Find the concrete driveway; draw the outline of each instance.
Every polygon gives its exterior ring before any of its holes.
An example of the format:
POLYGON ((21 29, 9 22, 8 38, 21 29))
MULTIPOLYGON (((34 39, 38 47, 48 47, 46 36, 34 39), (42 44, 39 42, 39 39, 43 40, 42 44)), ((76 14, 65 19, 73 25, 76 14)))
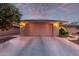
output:
POLYGON ((79 56, 79 46, 65 39, 60 38, 56 37, 23 37, 19 36, 16 38, 11 40, 4 44, 2 45, 4 45, 2 48, 0 44, 0 55, 5 56, 3 55, 8 56, 79 56))

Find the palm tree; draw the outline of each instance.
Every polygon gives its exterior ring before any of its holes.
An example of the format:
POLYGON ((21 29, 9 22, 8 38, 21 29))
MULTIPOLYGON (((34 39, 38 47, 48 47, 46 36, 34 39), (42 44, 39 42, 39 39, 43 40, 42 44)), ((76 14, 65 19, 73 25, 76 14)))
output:
POLYGON ((19 11, 13 4, 5 3, 1 3, 0 6, 0 29, 4 31, 5 30, 7 30, 13 27, 13 23, 15 22, 19 22, 20 20, 21 15, 19 11))

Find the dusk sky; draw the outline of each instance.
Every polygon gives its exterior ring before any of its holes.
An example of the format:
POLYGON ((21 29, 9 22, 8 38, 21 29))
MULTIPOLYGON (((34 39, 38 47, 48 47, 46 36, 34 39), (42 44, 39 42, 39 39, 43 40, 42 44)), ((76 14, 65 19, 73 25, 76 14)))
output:
POLYGON ((58 3, 28 3, 24 4, 18 3, 16 4, 15 4, 17 8, 19 8, 21 13, 22 13, 23 16, 20 18, 23 20, 30 18, 47 18, 58 19, 59 21, 59 19, 63 20, 74 21, 79 21, 79 4, 75 3, 75 4, 68 3, 70 4, 66 3, 65 4, 61 3, 60 4, 58 3))

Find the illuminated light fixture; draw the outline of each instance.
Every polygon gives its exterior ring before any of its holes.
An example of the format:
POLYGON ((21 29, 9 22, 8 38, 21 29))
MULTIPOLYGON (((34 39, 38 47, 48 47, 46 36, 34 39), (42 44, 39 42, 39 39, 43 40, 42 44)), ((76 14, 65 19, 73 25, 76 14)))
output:
POLYGON ((59 28, 60 23, 58 22, 53 22, 53 26, 56 26, 54 27, 59 28))
POLYGON ((20 22, 19 26, 20 24, 20 28, 22 28, 26 26, 26 23, 24 22, 20 22))

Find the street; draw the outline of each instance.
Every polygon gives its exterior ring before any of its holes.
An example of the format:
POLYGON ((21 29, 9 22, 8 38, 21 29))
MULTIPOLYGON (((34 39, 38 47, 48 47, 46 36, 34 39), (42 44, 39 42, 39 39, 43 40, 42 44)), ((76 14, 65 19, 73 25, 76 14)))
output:
POLYGON ((5 56, 79 56, 79 46, 69 41, 64 39, 60 39, 56 37, 19 37, 11 40, 7 43, 1 48, 1 44, 0 47, 0 55, 5 56))

